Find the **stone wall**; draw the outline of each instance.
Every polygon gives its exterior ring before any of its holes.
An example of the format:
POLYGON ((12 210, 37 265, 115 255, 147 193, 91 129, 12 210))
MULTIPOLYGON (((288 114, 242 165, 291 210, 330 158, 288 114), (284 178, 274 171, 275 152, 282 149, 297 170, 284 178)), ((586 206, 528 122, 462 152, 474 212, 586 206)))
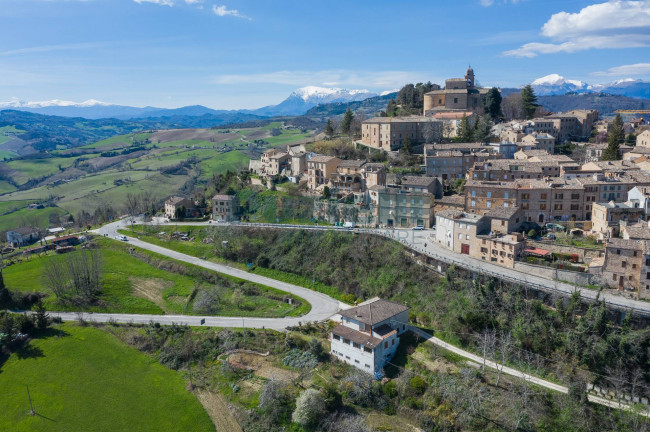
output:
POLYGON ((329 223, 342 222, 353 222, 358 225, 363 226, 369 226, 374 227, 377 222, 373 208, 365 208, 360 205, 339 203, 334 201, 324 200, 314 200, 314 208, 313 217, 318 220, 322 220, 329 223))
POLYGON ((564 281, 572 284, 585 286, 590 285, 598 285, 601 279, 600 275, 556 269, 548 267, 535 265, 521 262, 516 262, 514 265, 514 269, 518 271, 542 277, 553 280, 564 281))

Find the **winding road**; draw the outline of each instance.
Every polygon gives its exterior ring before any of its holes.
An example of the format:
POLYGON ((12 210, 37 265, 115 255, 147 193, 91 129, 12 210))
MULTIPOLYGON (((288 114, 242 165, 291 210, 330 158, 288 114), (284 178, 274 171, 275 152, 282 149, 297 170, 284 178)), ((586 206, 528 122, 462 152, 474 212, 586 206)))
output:
MULTIPOLYGON (((127 241, 134 246, 185 262, 218 272, 272 287, 300 296, 311 304, 311 311, 302 317, 290 318, 262 318, 174 315, 122 314, 102 313, 49 312, 52 317, 59 317, 64 321, 77 321, 81 318, 89 321, 148 324, 152 322, 164 325, 185 324, 192 326, 254 328, 266 328, 283 331, 287 327, 310 321, 322 321, 332 318, 340 309, 349 307, 324 294, 312 290, 243 271, 232 267, 214 263, 139 240, 128 236, 127 241)), ((470 360, 514 377, 519 378, 544 388, 562 393, 568 393, 568 387, 545 380, 497 363, 450 344, 411 325, 410 330, 425 340, 470 360)), ((451 252, 431 244, 426 231, 384 230, 363 229, 357 231, 381 235, 394 239, 414 250, 432 256, 445 262, 457 262, 447 254, 439 255, 438 251, 451 252)), ((126 221, 121 220, 99 228, 96 233, 113 238, 118 235, 117 230, 129 226, 126 221)), ((591 402, 608 407, 629 410, 633 408, 614 400, 610 400, 589 394, 588 398, 591 402)), ((483 273, 490 270, 490 264, 478 261, 480 267, 476 267, 476 271, 483 273)), ((474 264, 462 261, 461 263, 474 269, 474 264)), ((322 227, 304 227, 304 229, 325 229, 322 227)), ((639 413, 650 418, 648 411, 639 413)), ((571 288, 570 292, 579 288, 564 284, 571 288)), ((207 225, 204 223, 191 223, 191 225, 207 225)), ((511 270, 499 267, 498 271, 511 270)), ((284 228, 297 228, 294 226, 288 226, 284 228)), ((525 279, 532 275, 523 275, 525 279)))

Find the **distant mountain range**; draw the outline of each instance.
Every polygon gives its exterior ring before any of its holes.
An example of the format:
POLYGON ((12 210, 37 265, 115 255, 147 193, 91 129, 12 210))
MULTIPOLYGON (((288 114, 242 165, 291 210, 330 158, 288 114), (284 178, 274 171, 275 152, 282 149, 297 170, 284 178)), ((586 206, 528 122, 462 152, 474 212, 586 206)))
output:
POLYGON ((312 108, 320 104, 360 101, 377 95, 366 90, 351 90, 336 88, 327 88, 311 86, 301 88, 291 93, 287 99, 276 105, 272 105, 252 110, 217 110, 199 105, 189 106, 173 109, 158 108, 149 106, 145 107, 136 107, 112 104, 92 99, 80 103, 62 100, 55 100, 36 102, 26 102, 18 100, 13 100, 6 102, 0 102, 0 110, 6 109, 30 112, 38 114, 71 117, 82 117, 88 119, 113 118, 121 120, 168 118, 191 116, 195 117, 207 115, 217 119, 222 119, 226 121, 216 121, 214 125, 238 121, 245 121, 250 119, 237 119, 238 115, 245 114, 258 117, 289 116, 302 115, 312 108))
POLYGON ((571 80, 557 74, 551 74, 533 81, 531 85, 538 96, 544 96, 563 95, 569 93, 603 93, 626 96, 631 98, 644 99, 650 98, 650 82, 641 80, 627 79, 619 80, 604 84, 590 84, 577 80, 571 80))

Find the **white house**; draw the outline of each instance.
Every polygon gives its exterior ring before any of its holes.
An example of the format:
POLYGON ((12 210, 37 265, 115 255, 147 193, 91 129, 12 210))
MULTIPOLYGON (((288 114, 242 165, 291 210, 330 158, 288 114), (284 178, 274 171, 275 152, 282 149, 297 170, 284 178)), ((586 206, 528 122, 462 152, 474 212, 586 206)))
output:
POLYGON ((650 188, 645 186, 636 186, 628 191, 628 202, 632 207, 637 208, 643 208, 645 215, 645 219, 647 220, 650 213, 650 188))
POLYGON ((38 229, 31 227, 22 227, 7 231, 6 236, 8 244, 13 247, 19 247, 28 245, 33 243, 41 239, 40 231, 38 229))
POLYGON ((408 324, 408 307, 389 301, 377 298, 373 298, 352 308, 340 312, 343 321, 331 331, 331 354, 340 360, 345 362, 373 375, 378 378, 382 376, 382 370, 388 361, 393 358, 399 344, 399 336, 406 331, 408 324))

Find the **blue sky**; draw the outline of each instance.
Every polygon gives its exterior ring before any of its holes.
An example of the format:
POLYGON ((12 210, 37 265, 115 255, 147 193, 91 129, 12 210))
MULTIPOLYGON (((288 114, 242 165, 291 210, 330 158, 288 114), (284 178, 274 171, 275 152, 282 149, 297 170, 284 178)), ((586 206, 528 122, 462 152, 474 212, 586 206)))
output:
POLYGON ((376 92, 398 88, 405 83, 428 80, 442 84, 445 78, 461 76, 470 63, 482 85, 517 86, 551 73, 596 84, 622 78, 650 79, 650 1, 508 0, 429 0, 425 1, 345 0, 272 1, 263 0, 0 0, 0 102, 16 98, 27 101, 58 99, 80 101, 95 99, 124 105, 171 107, 199 104, 222 109, 253 108, 280 102, 295 88, 310 85, 368 89, 376 92))

